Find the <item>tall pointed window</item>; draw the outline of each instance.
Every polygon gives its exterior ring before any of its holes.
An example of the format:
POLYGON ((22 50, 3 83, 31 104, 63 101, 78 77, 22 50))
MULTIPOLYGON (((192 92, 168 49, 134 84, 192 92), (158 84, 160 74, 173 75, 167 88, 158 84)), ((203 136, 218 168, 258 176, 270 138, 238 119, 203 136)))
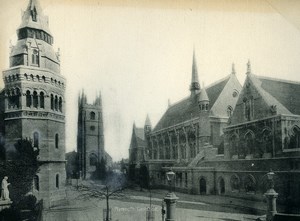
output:
POLYGON ((289 149, 300 148, 300 130, 299 128, 295 126, 292 131, 292 134, 290 138, 289 149))
POLYGON ((57 134, 55 134, 55 148, 58 149, 59 143, 59 135, 57 134))
POLYGON ((54 97, 52 93, 50 97, 52 98, 50 98, 51 102, 51 110, 54 110, 54 97))
POLYGON ((249 121, 253 119, 253 99, 252 97, 249 99, 245 98, 244 101, 244 115, 245 119, 249 121))
POLYGON ((55 101, 54 99, 55 107, 56 112, 58 109, 58 98, 59 97, 55 96, 55 101))
POLYGON ((59 111, 62 112, 62 98, 60 96, 59 101, 59 111))
POLYGON ((38 148, 39 146, 39 136, 38 132, 34 132, 33 137, 33 146, 38 148))
POLYGON ((227 116, 230 117, 231 117, 233 110, 234 109, 230 106, 228 106, 227 109, 227 116))
POLYGON ((250 131, 245 135, 245 139, 246 153, 249 154, 254 154, 254 135, 252 131, 250 131))
POLYGON ((59 174, 56 174, 56 188, 60 189, 59 188, 59 174))
POLYGON ((32 104, 30 91, 26 91, 26 107, 31 107, 32 104))
POLYGON ((95 112, 90 112, 90 118, 91 120, 95 120, 95 112))
POLYGON ((45 107, 44 102, 44 93, 42 92, 40 92, 40 108, 44 108, 45 107))
POLYGON ((34 108, 38 108, 38 96, 36 91, 34 91, 33 94, 33 106, 34 108))
POLYGON ((37 12, 35 6, 33 10, 31 10, 32 21, 37 22, 37 12))
POLYGON ((39 65, 39 55, 38 50, 34 49, 32 55, 32 64, 35 65, 39 65))

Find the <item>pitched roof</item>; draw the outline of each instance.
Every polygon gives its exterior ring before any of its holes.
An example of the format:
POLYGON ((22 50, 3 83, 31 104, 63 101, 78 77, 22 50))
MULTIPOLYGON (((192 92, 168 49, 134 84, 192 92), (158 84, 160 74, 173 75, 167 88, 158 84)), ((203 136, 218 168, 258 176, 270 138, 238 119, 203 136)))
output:
POLYGON ((49 34, 51 35, 51 33, 49 29, 48 18, 48 17, 43 14, 42 10, 38 1, 39 0, 30 0, 30 1, 27 8, 22 17, 22 22, 20 26, 19 25, 19 29, 26 27, 28 27, 36 29, 43 30, 49 34), (37 15, 37 19, 35 23, 35 21, 32 21, 32 12, 35 11, 37 15))
MULTIPOLYGON (((198 99, 200 95, 201 91, 200 93, 198 93, 194 96, 190 96, 169 107, 168 109, 162 117, 155 127, 153 131, 157 131, 180 123, 189 120, 198 116, 199 114, 198 103, 198 99)), ((230 78, 230 75, 226 76, 228 77, 222 79, 207 87, 206 90, 208 97, 210 101, 210 106, 212 107, 230 78)))
POLYGON ((135 133, 137 138, 139 138, 139 139, 144 141, 145 140, 144 133, 144 129, 142 128, 135 128, 135 133))
POLYGON ((130 148, 132 148, 145 147, 146 143, 145 144, 144 129, 142 128, 137 128, 134 123, 132 135, 130 146, 130 148))
POLYGON ((258 76, 258 77, 261 82, 261 87, 270 94, 279 102, 292 113, 295 114, 300 115, 300 101, 299 97, 300 91, 300 82, 296 82, 284 80, 258 76))

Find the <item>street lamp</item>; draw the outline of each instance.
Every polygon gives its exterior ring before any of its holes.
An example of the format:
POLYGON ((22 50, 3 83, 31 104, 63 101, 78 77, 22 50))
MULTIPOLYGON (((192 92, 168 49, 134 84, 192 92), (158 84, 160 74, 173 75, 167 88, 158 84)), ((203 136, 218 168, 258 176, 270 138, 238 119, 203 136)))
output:
POLYGON ((175 221, 176 202, 178 199, 178 198, 171 190, 171 185, 173 180, 175 176, 175 173, 171 170, 166 173, 167 179, 169 183, 170 187, 170 189, 166 196, 165 196, 164 200, 166 203, 166 221, 175 221))
POLYGON ((267 179, 268 177, 270 187, 268 188, 273 189, 274 189, 274 180, 273 179, 275 174, 272 170, 272 168, 267 174, 267 179))
POLYGON ((267 177, 269 182, 269 188, 264 195, 266 196, 267 200, 267 213, 266 220, 269 221, 273 220, 274 215, 277 213, 276 206, 276 200, 278 196, 278 194, 274 189, 274 180, 273 180, 275 173, 271 170, 267 173, 267 177))
POLYGON ((173 179, 174 179, 175 175, 175 174, 171 169, 170 171, 166 173, 167 179, 169 183, 170 188, 169 191, 170 192, 172 192, 172 187, 171 187, 173 179))

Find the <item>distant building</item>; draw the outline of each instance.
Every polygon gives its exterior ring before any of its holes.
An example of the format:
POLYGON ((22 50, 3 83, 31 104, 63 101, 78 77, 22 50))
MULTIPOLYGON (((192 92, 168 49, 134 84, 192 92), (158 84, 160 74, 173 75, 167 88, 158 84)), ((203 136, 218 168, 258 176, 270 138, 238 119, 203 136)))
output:
POLYGON ((66 178, 65 165, 65 94, 66 80, 60 72, 60 67, 59 52, 54 52, 52 45, 53 43, 53 36, 49 28, 48 17, 44 15, 40 6, 37 0, 30 0, 26 11, 23 13, 21 25, 17 28, 17 35, 18 39, 16 45, 11 47, 9 68, 3 72, 3 76, 5 87, 0 93, 0 142, 5 142, 5 147, 7 151, 13 151, 15 142, 22 138, 27 138, 32 139, 34 147, 40 148, 39 157, 39 161, 41 165, 38 173, 34 179, 33 192, 37 199, 43 199, 46 208, 56 204, 65 198, 65 182, 66 178))
POLYGON ((86 95, 83 93, 79 96, 78 103, 78 124, 77 147, 79 169, 83 178, 87 179, 91 178, 92 173, 96 170, 96 166, 99 161, 103 158, 107 162, 107 166, 110 167, 112 160, 109 154, 105 151, 104 146, 104 137, 103 116, 101 95, 98 95, 93 103, 94 104, 88 104, 86 95))

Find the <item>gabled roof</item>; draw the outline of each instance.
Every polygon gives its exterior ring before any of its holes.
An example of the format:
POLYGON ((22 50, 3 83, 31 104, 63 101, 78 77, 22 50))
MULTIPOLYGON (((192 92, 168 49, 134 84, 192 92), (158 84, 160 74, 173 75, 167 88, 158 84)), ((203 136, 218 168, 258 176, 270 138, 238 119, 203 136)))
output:
POLYGON ((261 87, 270 94, 279 102, 293 114, 295 114, 300 115, 300 101, 299 97, 300 93, 300 82, 296 82, 284 80, 258 76, 258 78, 261 82, 261 87))
POLYGON ((132 135, 130 144, 130 148, 132 148, 145 147, 146 143, 145 145, 144 129, 143 128, 139 128, 135 127, 135 123, 132 131, 132 135))
MULTIPOLYGON (((190 96, 169 107, 165 113, 157 124, 153 131, 157 131, 180 123, 191 119, 199 116, 198 100, 201 92, 199 93, 198 93, 194 96, 190 96)), ((228 77, 222 79, 207 87, 206 90, 210 103, 211 108, 212 107, 227 83, 230 78, 230 75, 226 76, 228 77)))
POLYGON ((272 94, 267 91, 262 87, 262 83, 256 75, 250 74, 249 75, 249 79, 252 81, 256 88, 259 92, 265 102, 270 106, 275 105, 278 114, 291 114, 289 110, 272 95, 274 94, 272 94))

